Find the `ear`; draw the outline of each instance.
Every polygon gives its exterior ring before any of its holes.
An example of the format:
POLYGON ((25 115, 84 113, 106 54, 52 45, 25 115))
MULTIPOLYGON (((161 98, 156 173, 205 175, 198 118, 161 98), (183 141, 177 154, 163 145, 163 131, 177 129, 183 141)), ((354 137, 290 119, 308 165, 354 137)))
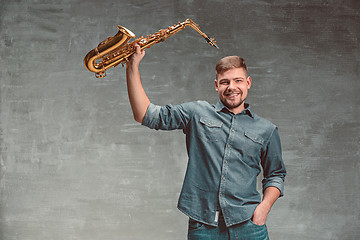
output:
POLYGON ((215 89, 217 93, 218 91, 218 83, 216 79, 215 78, 214 84, 215 82, 215 89))
POLYGON ((248 76, 246 82, 247 80, 247 89, 250 89, 251 87, 252 80, 250 76, 248 76))

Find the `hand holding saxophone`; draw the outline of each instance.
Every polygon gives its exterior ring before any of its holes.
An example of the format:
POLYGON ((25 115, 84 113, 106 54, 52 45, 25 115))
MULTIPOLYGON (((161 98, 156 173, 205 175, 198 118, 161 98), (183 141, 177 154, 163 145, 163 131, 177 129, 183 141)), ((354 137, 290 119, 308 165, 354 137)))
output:
MULTIPOLYGON (((102 42, 94 49, 87 54, 84 59, 84 65, 89 71, 94 72, 97 78, 101 78, 106 76, 106 72, 109 68, 118 66, 120 63, 123 65, 128 62, 130 57, 138 51, 137 47, 134 46, 138 44, 141 50, 142 50, 163 41, 182 30, 187 26, 191 27, 199 33, 203 37, 204 37, 208 44, 214 47, 218 48, 215 39, 209 37, 201 31, 199 26, 190 19, 187 19, 183 22, 170 26, 166 29, 162 29, 151 35, 145 37, 141 36, 130 43, 128 43, 131 38, 135 38, 135 35, 129 30, 121 26, 117 26, 119 31, 115 36, 108 38, 102 42)), ((143 58, 143 54, 140 60, 143 58)))
POLYGON ((140 64, 141 61, 145 55, 145 50, 141 49, 140 45, 136 43, 134 44, 135 50, 134 54, 129 57, 127 62, 126 63, 126 67, 134 67, 138 68, 140 64))

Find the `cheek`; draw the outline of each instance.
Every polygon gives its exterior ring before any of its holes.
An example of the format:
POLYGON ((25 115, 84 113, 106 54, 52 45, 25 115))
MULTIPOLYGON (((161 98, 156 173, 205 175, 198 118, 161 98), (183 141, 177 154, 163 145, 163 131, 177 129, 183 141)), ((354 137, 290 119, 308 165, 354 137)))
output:
POLYGON ((216 87, 216 91, 219 93, 223 93, 224 92, 224 88, 220 86, 221 87, 216 87))
POLYGON ((244 88, 240 89, 242 90, 242 95, 245 96, 248 94, 248 88, 244 88))

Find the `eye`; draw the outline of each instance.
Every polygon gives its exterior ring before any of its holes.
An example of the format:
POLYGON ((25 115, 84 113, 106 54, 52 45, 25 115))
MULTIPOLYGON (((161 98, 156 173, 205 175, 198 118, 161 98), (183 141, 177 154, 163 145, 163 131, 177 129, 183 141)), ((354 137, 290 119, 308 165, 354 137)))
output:
POLYGON ((226 80, 220 80, 219 83, 221 85, 228 85, 230 81, 226 80))

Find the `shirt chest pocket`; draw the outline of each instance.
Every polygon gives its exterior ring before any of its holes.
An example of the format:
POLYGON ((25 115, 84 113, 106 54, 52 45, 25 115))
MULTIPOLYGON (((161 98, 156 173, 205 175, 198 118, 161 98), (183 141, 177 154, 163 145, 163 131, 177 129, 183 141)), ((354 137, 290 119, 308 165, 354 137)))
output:
POLYGON ((259 135, 255 133, 249 131, 245 131, 243 136, 242 137, 242 144, 241 148, 245 154, 250 155, 248 156, 254 157, 260 154, 261 153, 261 149, 264 143, 264 139, 259 135))
POLYGON ((221 133, 221 129, 223 124, 222 122, 215 119, 213 119, 206 117, 201 117, 199 121, 200 122, 198 130, 198 137, 205 141, 210 142, 215 142, 219 140, 219 134, 221 133))

